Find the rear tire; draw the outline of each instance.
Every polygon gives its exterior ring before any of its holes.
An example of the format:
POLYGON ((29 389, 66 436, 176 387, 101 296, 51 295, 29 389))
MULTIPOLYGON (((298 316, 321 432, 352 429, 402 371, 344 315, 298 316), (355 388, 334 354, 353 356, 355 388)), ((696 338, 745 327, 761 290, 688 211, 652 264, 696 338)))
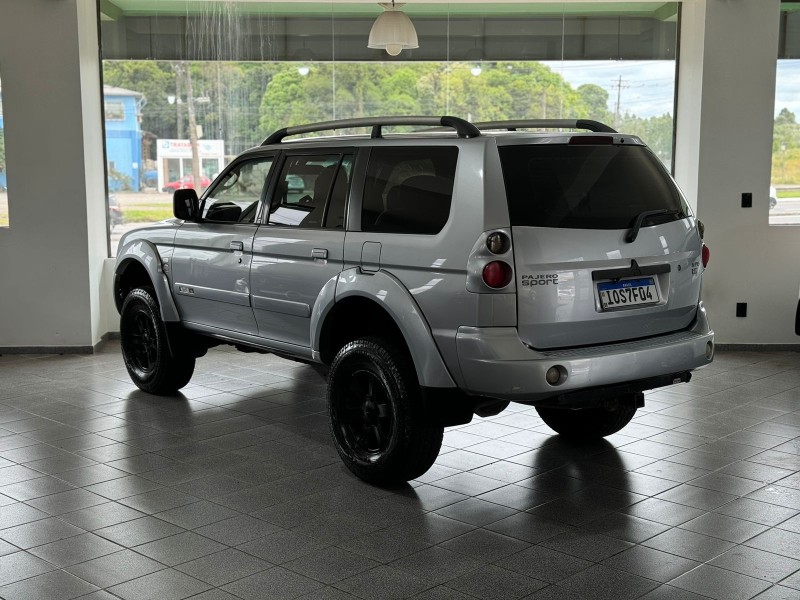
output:
POLYGON ((444 427, 426 421, 417 378, 409 357, 381 339, 365 338, 353 341, 344 346, 335 357, 329 374, 328 403, 331 430, 335 446, 345 465, 358 477, 368 482, 381 485, 401 483, 419 477, 427 471, 435 461, 441 447, 444 427))
POLYGON ((150 288, 137 288, 130 291, 124 301, 121 313, 120 329, 122 352, 125 365, 132 380, 143 391, 158 395, 170 395, 175 393, 190 381, 195 365, 195 357, 174 357, 170 352, 165 325, 161 318, 154 291, 150 288))
POLYGON ((536 409, 539 415, 548 426, 564 437, 572 439, 595 439, 611 435, 619 431, 629 423, 635 414, 636 406, 631 403, 624 403, 620 402, 615 409, 609 410, 602 407, 573 410, 568 409, 537 407, 536 409))

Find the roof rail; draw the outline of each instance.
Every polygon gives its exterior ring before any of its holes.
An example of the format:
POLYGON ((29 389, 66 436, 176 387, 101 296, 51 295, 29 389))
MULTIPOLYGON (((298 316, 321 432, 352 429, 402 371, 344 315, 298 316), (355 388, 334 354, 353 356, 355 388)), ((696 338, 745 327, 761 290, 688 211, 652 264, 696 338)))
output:
POLYGON ((474 126, 480 130, 484 130, 503 129, 513 131, 523 128, 546 128, 553 129, 557 128, 582 129, 594 132, 613 133, 618 133, 617 131, 605 124, 597 121, 584 119, 538 119, 526 120, 515 120, 482 122, 474 123, 474 126))
POLYGON ((372 127, 371 138, 382 138, 382 126, 414 125, 440 127, 448 127, 454 129, 459 137, 468 138, 476 137, 481 135, 479 129, 469 122, 460 118, 449 116, 434 117, 430 116, 390 116, 388 117, 371 117, 336 120, 303 125, 291 126, 276 131, 265 139, 262 146, 281 142, 286 137, 307 133, 357 127, 372 127))

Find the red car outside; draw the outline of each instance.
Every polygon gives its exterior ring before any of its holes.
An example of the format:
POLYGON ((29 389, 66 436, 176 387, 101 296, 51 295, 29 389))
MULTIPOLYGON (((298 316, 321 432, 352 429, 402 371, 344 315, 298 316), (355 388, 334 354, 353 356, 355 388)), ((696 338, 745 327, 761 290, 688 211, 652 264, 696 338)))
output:
MULTIPOLYGON (((178 189, 195 189, 194 180, 192 175, 188 175, 176 180, 166 183, 162 189, 165 192, 173 192, 178 189)), ((210 185, 211 181, 207 176, 203 175, 200 180, 200 185, 203 190, 210 185)))

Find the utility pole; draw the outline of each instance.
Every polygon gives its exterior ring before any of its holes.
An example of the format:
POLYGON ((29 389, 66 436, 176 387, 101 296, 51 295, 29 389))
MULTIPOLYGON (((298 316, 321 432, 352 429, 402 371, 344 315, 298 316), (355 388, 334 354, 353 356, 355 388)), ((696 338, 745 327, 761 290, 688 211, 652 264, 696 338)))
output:
POLYGON ((622 75, 620 75, 617 81, 612 86, 617 88, 617 97, 615 109, 615 128, 619 128, 620 123, 621 92, 623 88, 629 88, 629 81, 622 81, 622 75))

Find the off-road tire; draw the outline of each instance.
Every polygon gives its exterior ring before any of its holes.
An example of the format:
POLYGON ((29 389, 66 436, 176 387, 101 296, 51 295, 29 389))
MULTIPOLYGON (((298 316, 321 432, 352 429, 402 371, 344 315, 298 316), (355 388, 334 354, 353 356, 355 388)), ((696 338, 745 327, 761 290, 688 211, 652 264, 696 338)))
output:
POLYGON ((406 482, 424 474, 436 460, 442 443, 444 427, 426 420, 416 373, 409 356, 380 338, 362 338, 349 343, 340 350, 333 361, 329 374, 327 397, 331 431, 335 446, 345 465, 358 477, 368 482, 380 485, 388 485, 406 482))
POLYGON ((170 351, 166 329, 161 317, 154 290, 150 288, 135 288, 129 292, 123 303, 120 325, 122 353, 126 368, 134 384, 144 391, 158 395, 169 395, 174 394, 188 383, 193 373, 195 365, 195 357, 173 357, 170 351))
POLYGON ((575 410, 554 408, 536 408, 539 415, 548 426, 564 437, 572 439, 595 439, 611 435, 619 431, 627 425, 633 417, 637 408, 631 403, 619 403, 615 409, 609 410, 601 407, 595 408, 587 408, 575 410))

